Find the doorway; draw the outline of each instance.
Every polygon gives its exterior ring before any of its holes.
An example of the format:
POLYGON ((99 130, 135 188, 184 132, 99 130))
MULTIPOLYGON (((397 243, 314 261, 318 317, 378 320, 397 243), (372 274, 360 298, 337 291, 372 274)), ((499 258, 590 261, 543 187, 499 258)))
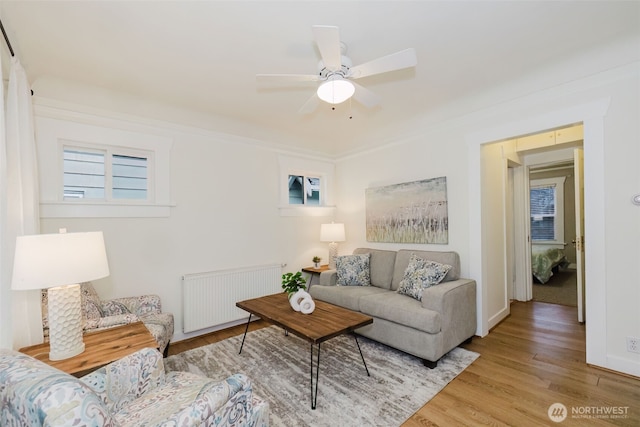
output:
POLYGON ((573 159, 554 163, 533 165, 529 166, 529 186, 530 214, 528 219, 531 232, 532 274, 532 299, 536 301, 577 307, 577 252, 575 244, 576 216, 582 213, 576 211, 575 200, 575 173, 573 159))
POLYGON ((515 265, 517 275, 522 279, 514 282, 514 295, 520 296, 519 300, 534 300, 577 307, 578 314, 577 319, 580 323, 585 321, 584 245, 584 211, 583 194, 584 190, 583 161, 583 142, 582 127, 572 130, 575 134, 574 139, 558 146, 558 144, 527 150, 521 150, 520 154, 525 175, 524 183, 522 187, 524 208, 514 207, 514 211, 524 215, 524 230, 516 230, 515 233, 525 233, 521 241, 524 241, 527 263, 515 265))
MULTIPOLYGON (((495 141, 506 140, 515 136, 572 123, 583 123, 584 141, 585 195, 583 211, 588 212, 589 219, 584 232, 589 237, 585 263, 590 265, 586 272, 587 284, 586 288, 585 315, 590 318, 585 330, 587 341, 587 363, 605 367, 609 366, 606 350, 607 325, 606 292, 603 284, 607 282, 604 269, 596 267, 599 261, 605 258, 605 253, 604 140, 604 118, 609 108, 610 98, 603 98, 580 104, 576 104, 541 114, 488 127, 467 135, 469 167, 469 276, 476 279, 478 296, 477 305, 477 335, 486 336, 493 324, 490 320, 496 315, 489 303, 490 299, 507 291, 507 283, 493 281, 487 274, 497 268, 507 271, 506 258, 497 257, 485 244, 496 234, 489 234, 489 226, 494 227, 494 223, 505 224, 505 216, 488 216, 483 210, 485 199, 482 195, 496 189, 493 182, 487 182, 483 179, 484 167, 484 147, 495 141)), ((526 257, 520 257, 517 263, 526 263, 526 257)), ((525 174, 514 170, 514 176, 525 174)), ((514 241, 518 243, 518 236, 514 236, 514 241)), ((523 248, 524 244, 516 247, 523 248)))

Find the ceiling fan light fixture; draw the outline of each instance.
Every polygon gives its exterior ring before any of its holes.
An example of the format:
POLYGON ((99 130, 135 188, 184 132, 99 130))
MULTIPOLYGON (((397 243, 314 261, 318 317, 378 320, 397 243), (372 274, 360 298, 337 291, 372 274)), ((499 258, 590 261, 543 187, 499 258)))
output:
POLYGON ((321 100, 331 104, 338 104, 343 102, 350 98, 355 92, 355 86, 349 81, 341 77, 330 79, 324 82, 317 88, 317 95, 321 100))

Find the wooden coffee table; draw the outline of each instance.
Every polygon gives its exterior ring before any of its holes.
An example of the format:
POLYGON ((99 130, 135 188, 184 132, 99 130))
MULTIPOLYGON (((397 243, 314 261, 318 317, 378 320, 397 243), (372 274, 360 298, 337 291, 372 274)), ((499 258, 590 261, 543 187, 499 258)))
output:
MULTIPOLYGON (((250 313, 240 349, 241 353, 252 315, 255 315, 271 323, 284 328, 285 332, 289 332, 310 342, 310 373, 311 395, 311 408, 316 409, 319 371, 320 343, 374 322, 372 317, 321 301, 315 300, 315 310, 310 314, 306 315, 291 309, 286 293, 279 293, 258 298, 237 302, 236 306, 250 313), (317 353, 315 375, 315 389, 314 386, 314 364, 313 357, 315 344, 317 348, 317 353)), ((366 363, 355 334, 353 334, 367 374, 369 373, 366 363)))
POLYGON ((85 351, 75 356, 63 360, 53 361, 49 360, 49 342, 21 348, 19 351, 70 374, 77 375, 91 371, 135 352, 145 347, 158 348, 157 342, 142 322, 137 322, 129 324, 87 333, 82 336, 85 344, 85 351))

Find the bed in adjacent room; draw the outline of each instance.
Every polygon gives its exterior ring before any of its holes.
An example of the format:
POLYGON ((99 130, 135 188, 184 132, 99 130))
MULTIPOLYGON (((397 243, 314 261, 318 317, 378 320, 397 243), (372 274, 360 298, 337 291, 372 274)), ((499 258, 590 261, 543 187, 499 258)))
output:
POLYGON ((542 284, 547 283, 553 274, 552 270, 556 267, 566 267, 568 264, 564 250, 551 245, 538 245, 534 244, 532 247, 532 274, 542 284))

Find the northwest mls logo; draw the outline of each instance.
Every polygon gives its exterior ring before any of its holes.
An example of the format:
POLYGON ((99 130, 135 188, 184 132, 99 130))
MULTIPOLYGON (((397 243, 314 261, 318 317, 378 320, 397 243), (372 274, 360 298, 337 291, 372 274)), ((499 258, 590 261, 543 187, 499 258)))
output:
POLYGON ((629 406, 572 406, 570 414, 566 406, 561 403, 553 403, 548 409, 548 418, 554 422, 559 423, 570 417, 573 419, 627 419, 629 416, 629 406))
POLYGON ((561 403, 553 403, 548 409, 548 418, 554 422, 559 423, 563 421, 567 418, 568 412, 566 406, 561 403))

